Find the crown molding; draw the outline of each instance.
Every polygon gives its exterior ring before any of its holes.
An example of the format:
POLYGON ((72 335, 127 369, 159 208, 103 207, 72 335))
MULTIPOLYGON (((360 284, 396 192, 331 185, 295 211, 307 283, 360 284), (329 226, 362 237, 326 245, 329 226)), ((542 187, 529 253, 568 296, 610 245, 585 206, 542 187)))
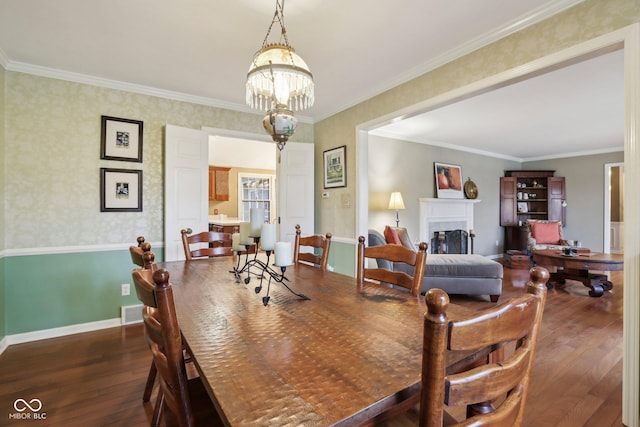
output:
MULTIPOLYGON (((0 63, 5 59, 7 64, 3 65, 7 70, 39 76, 117 90, 146 95, 218 108, 244 113, 255 114, 263 114, 245 105, 194 95, 151 87, 72 72, 9 60, 0 49, 0 63)), ((299 122, 313 124, 313 118, 306 116, 296 116, 299 122)))
POLYGON ((402 141, 410 142, 439 147, 464 152, 495 158, 523 163, 532 161, 549 160, 602 154, 625 151, 623 145, 616 147, 600 149, 580 151, 569 153, 564 153, 560 154, 535 157, 525 157, 521 158, 483 150, 442 142, 418 138, 408 137, 381 130, 376 130, 368 132, 372 135, 380 137, 402 141))

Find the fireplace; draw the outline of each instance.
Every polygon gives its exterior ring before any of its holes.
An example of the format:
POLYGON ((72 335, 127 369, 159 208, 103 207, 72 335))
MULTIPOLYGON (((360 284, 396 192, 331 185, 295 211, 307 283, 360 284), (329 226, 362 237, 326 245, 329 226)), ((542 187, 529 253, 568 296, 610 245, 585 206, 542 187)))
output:
POLYGON ((435 231, 429 245, 429 252, 433 254, 468 254, 468 240, 469 234, 464 230, 439 231, 435 231))
POLYGON ((419 198, 419 237, 421 242, 426 242, 430 245, 429 253, 437 253, 432 250, 435 246, 432 241, 435 232, 446 232, 458 230, 462 230, 466 233, 473 229, 474 223, 473 209, 475 204, 481 201, 477 199, 449 199, 427 198, 419 198))

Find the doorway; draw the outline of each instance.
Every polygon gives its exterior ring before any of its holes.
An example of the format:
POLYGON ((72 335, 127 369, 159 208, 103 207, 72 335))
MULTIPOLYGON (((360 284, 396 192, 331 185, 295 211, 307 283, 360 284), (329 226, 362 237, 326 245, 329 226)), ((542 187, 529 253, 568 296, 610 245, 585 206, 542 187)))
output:
POLYGON ((257 207, 264 204, 269 215, 269 222, 273 222, 278 214, 275 192, 275 179, 276 171, 277 149, 275 144, 247 138, 239 138, 217 135, 209 135, 209 166, 226 168, 228 171, 227 183, 228 187, 227 195, 219 200, 209 198, 209 215, 217 220, 242 222, 248 220, 248 207, 257 207), (257 191, 243 190, 243 186, 260 184, 260 189, 265 179, 268 184, 267 190, 257 191), (264 195, 268 195, 268 199, 263 201, 264 195), (248 200, 249 196, 254 201, 248 200), (242 182, 243 179, 250 182, 242 182))
MULTIPOLYGON (((639 96, 637 76, 640 68, 640 25, 636 23, 622 29, 573 46, 529 63, 437 96, 419 103, 371 120, 356 125, 356 154, 358 171, 356 175, 356 233, 366 232, 367 226, 368 189, 367 181, 368 175, 366 160, 368 148, 368 131, 382 125, 419 111, 424 111, 494 88, 539 72, 561 66, 586 56, 591 56, 623 47, 624 51, 625 87, 626 100, 625 105, 625 157, 624 162, 627 178, 626 194, 627 204, 627 217, 637 218, 638 203, 631 203, 630 197, 635 200, 634 192, 640 161, 637 150, 638 138, 638 114, 639 96)), ((640 235, 638 221, 632 221, 627 224, 626 249, 624 275, 624 302, 623 319, 624 323, 623 392, 622 419, 625 425, 636 427, 640 424, 639 420, 640 406, 638 398, 640 391, 640 358, 638 352, 639 344, 638 303, 640 299, 638 281, 640 266, 638 262, 638 239, 640 235)))
POLYGON ((624 241, 624 163, 611 163, 604 166, 604 187, 605 191, 604 198, 604 238, 603 253, 615 253, 619 254, 623 253, 624 241))

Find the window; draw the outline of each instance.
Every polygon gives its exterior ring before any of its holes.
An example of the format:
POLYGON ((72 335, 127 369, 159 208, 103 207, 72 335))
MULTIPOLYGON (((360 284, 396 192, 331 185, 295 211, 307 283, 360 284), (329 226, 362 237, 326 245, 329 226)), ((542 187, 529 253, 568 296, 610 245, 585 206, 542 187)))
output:
POLYGON ((250 208, 263 208, 265 213, 265 222, 273 222, 276 216, 275 207, 275 193, 274 189, 275 175, 251 174, 244 174, 238 173, 238 197, 239 205, 238 209, 240 221, 250 221, 250 208))

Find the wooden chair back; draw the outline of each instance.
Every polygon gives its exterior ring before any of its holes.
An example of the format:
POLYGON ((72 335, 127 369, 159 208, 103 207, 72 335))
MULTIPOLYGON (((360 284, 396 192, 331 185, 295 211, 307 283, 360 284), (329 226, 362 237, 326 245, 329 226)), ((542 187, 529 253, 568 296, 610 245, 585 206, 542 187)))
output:
POLYGON ((149 243, 145 243, 145 239, 143 236, 137 237, 137 246, 130 246, 130 253, 131 259, 133 264, 142 267, 143 265, 143 260, 142 255, 144 251, 142 246, 145 245, 149 251, 151 247, 149 243))
POLYGON ((172 288, 169 282, 169 274, 167 270, 161 269, 156 270, 149 281, 149 270, 139 269, 132 273, 133 279, 137 289, 147 289, 152 286, 157 308, 145 305, 143 312, 145 335, 148 341, 159 376, 160 387, 163 394, 163 403, 170 411, 180 426, 191 426, 195 423, 188 391, 189 385, 185 364, 181 334, 176 315, 172 288))
POLYGON ((157 304, 154 291, 155 286, 152 278, 153 272, 157 270, 157 265, 154 261, 156 256, 150 250, 143 253, 143 267, 133 270, 132 277, 138 300, 148 307, 157 308, 157 304))
POLYGON ((466 420, 456 425, 493 426, 517 426, 521 425, 531 370, 546 297, 546 283, 549 277, 548 271, 540 266, 530 269, 530 279, 526 285, 527 293, 520 297, 514 298, 494 308, 482 312, 463 320, 451 321, 447 320, 448 295, 440 289, 430 289, 426 295, 427 311, 424 318, 424 331, 420 412, 420 427, 442 426, 445 418, 445 405, 451 406, 470 405, 489 401, 499 405, 492 412, 476 414, 468 410, 466 420), (499 361, 492 361, 466 371, 451 373, 445 372, 446 351, 467 351, 485 348, 500 351, 503 356, 506 352, 505 347, 512 344, 514 349, 510 356, 499 361))
POLYGON ((423 242, 419 243, 419 248, 415 252, 408 248, 397 244, 390 244, 365 247, 365 240, 364 236, 359 236, 357 267, 357 281, 360 286, 364 280, 371 280, 391 284, 409 289, 414 296, 420 296, 427 257, 427 244, 423 242), (392 263, 397 262, 404 263, 414 267, 414 275, 412 276, 407 273, 400 271, 395 271, 383 268, 366 268, 366 258, 379 259, 385 259, 392 263))
POLYGON ((232 243, 232 235, 229 233, 206 231, 191 235, 192 231, 190 228, 181 230, 182 240, 186 261, 196 258, 223 256, 233 256, 232 243), (195 245, 192 250, 191 245, 195 245))
POLYGON ((296 233, 294 247, 294 252, 293 263, 302 263, 319 267, 322 271, 326 270, 327 266, 332 234, 327 232, 325 236, 319 235, 314 235, 302 237, 300 226, 296 224, 296 233), (322 250, 321 254, 317 254, 314 252, 300 252, 300 246, 307 246, 322 250))

